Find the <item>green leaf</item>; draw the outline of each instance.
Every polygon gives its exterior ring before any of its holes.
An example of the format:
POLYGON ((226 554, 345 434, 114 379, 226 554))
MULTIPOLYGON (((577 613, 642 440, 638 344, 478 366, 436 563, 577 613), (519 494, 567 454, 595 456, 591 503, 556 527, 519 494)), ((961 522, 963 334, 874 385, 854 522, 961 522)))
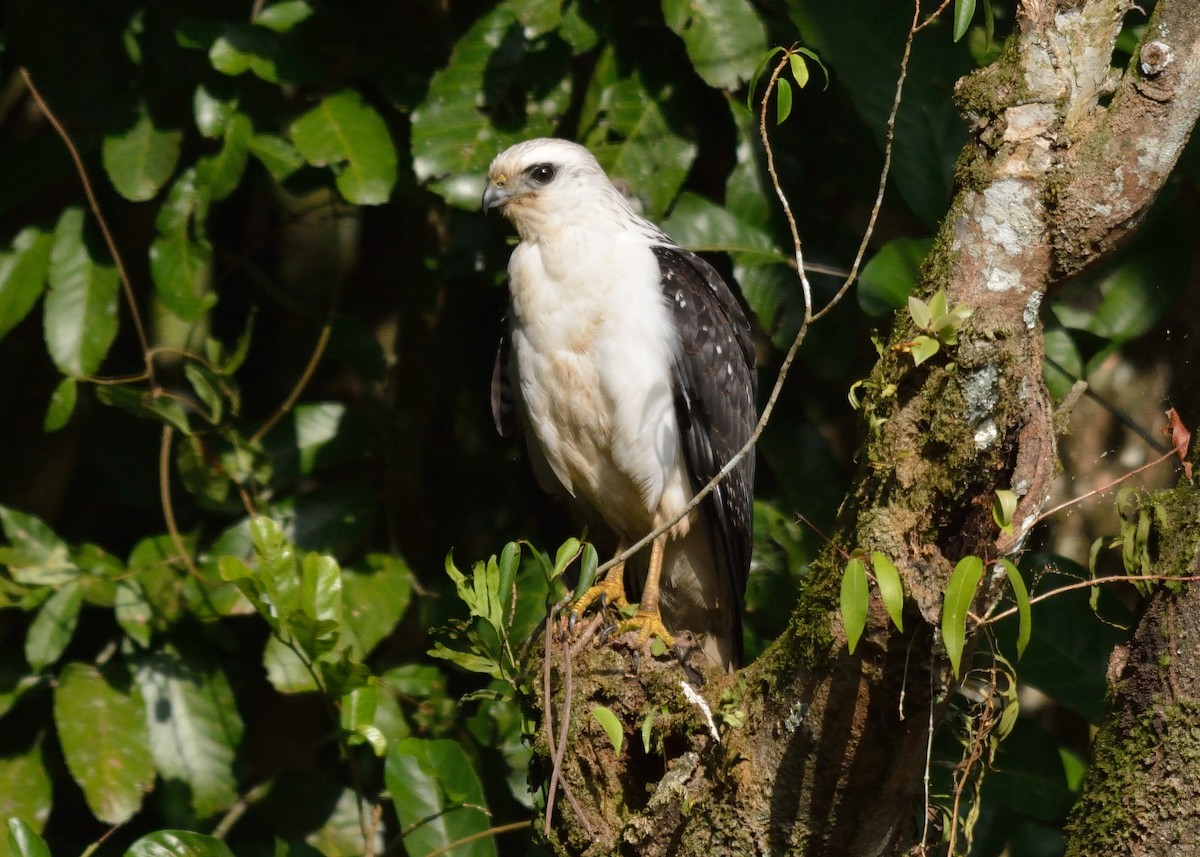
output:
POLYGON ((558 120, 569 107, 571 93, 570 52, 558 39, 527 40, 518 22, 512 4, 502 2, 477 20, 456 43, 447 64, 430 79, 427 94, 411 115, 412 166, 417 179, 458 207, 477 211, 484 190, 488 165, 499 151, 528 138, 553 135, 558 120), (530 92, 530 97, 514 116, 505 100, 510 92, 530 92))
POLYGON ((288 140, 276 135, 263 133, 253 135, 248 142, 248 151, 258 159, 277 182, 283 182, 306 165, 304 158, 288 140))
POLYGON ((1032 620, 1030 599, 1026 585, 1016 566, 1008 559, 1003 558, 998 561, 1005 573, 1013 593, 1018 610, 1019 628, 1016 643, 1018 658, 1022 657, 1031 636, 1032 626, 1032 620))
POLYGON ((697 146, 677 120, 684 107, 670 97, 682 87, 673 68, 629 69, 619 62, 615 49, 608 47, 601 53, 584 98, 580 126, 585 131, 583 140, 612 178, 624 180, 644 205, 646 216, 657 220, 668 210, 678 194, 696 156, 697 146))
POLYGON ((65 377, 59 383, 52 394, 43 423, 44 432, 51 433, 58 431, 68 423, 74 411, 77 399, 77 388, 76 379, 72 377, 65 377))
POLYGON ((79 573, 77 566, 71 561, 69 548, 50 527, 35 517, 5 506, 0 506, 0 525, 12 548, 5 551, 2 560, 15 581, 28 586, 60 586, 76 578, 79 573))
POLYGON ((593 586, 596 580, 599 562, 597 552, 592 542, 585 542, 583 548, 579 578, 572 597, 577 600, 593 586))
POLYGON ((910 295, 907 300, 908 311, 910 316, 917 327, 922 330, 927 330, 930 328, 933 316, 929 305, 919 298, 910 295))
POLYGON ((117 191, 128 200, 138 202, 150 200, 158 193, 170 178, 179 159, 182 134, 178 129, 163 130, 156 127, 144 103, 140 104, 133 125, 119 133, 106 135, 102 145, 102 160, 104 168, 117 191))
POLYGON ((34 227, 25 227, 13 240, 11 250, 0 254, 0 337, 4 336, 26 316, 36 303, 45 286, 52 243, 51 235, 34 227))
POLYGON ((210 199, 207 185, 201 183, 196 167, 184 171, 172 186, 166 202, 160 210, 156 222, 159 234, 150 247, 151 272, 157 294, 170 311, 185 321, 199 321, 217 300, 210 290, 210 272, 212 248, 203 231, 210 199))
POLYGON ((581 549, 581 542, 575 538, 570 538, 559 547, 550 577, 556 579, 562 576, 566 571, 569 566, 579 554, 581 549))
POLYGON ((1007 534, 1011 535, 1013 531, 1013 519, 1018 503, 1018 497, 1014 491, 1007 489, 995 490, 995 496, 992 510, 993 520, 1001 530, 1007 534))
MULTIPOLYGON (((457 742, 445 739, 432 740, 409 738, 396 744, 389 750, 385 766, 385 781, 396 810, 406 852, 413 857, 424 857, 462 838, 488 830, 490 826, 483 789, 466 753, 457 742)), ((495 857, 497 852, 494 838, 484 837, 454 849, 455 857, 495 857)))
POLYGON ((1057 821, 1066 815, 1075 799, 1068 787, 1066 774, 1057 743, 1047 731, 1029 718, 1021 718, 1010 735, 1001 743, 984 787, 987 797, 1016 812, 1046 821, 1057 821))
POLYGON ((592 708, 592 716, 602 728, 612 743, 615 752, 619 757, 623 745, 624 735, 623 727, 615 714, 608 707, 597 705, 592 708))
POLYGON ((209 198, 213 201, 224 200, 235 190, 241 180, 249 155, 249 144, 253 130, 250 117, 235 111, 228 119, 224 129, 222 148, 215 154, 201 158, 197 164, 197 181, 208 186, 209 198))
POLYGON ((937 339, 923 335, 919 335, 914 337, 910 344, 909 351, 914 361, 914 365, 918 366, 932 357, 937 354, 940 349, 940 344, 937 339))
POLYGON ((62 587, 44 602, 28 629, 25 641, 25 655, 30 667, 37 673, 58 660, 74 635, 82 602, 82 589, 77 578, 62 587))
POLYGON ((231 687, 223 671, 201 648, 194 651, 167 645, 134 661, 134 678, 141 691, 149 732, 149 745, 158 771, 165 780, 179 781, 187 786, 195 818, 203 819, 231 806, 238 797, 233 767, 243 727, 231 687))
POLYGON ((285 33, 290 31, 298 24, 310 18, 314 13, 313 7, 308 0, 280 0, 269 5, 262 9, 254 19, 254 23, 265 27, 277 33, 285 33))
POLYGON ((342 571, 342 598, 344 627, 352 636, 355 642, 354 652, 360 657, 365 657, 390 634, 409 606, 412 592, 412 574, 407 564, 398 557, 381 554, 371 554, 366 559, 367 569, 349 568, 342 571))
POLYGON ((868 605, 868 581, 865 563, 861 558, 853 557, 847 563, 842 576, 840 595, 840 607, 843 624, 847 639, 848 651, 852 655, 865 628, 868 605))
POLYGON ((976 5, 975 0, 954 0, 954 10, 953 41, 958 42, 967 31, 975 12, 976 5))
POLYGON ((897 568, 886 555, 878 551, 873 551, 871 555, 872 561, 872 566, 879 589, 881 599, 886 611, 898 630, 903 632, 903 624, 902 620, 904 597, 902 582, 897 568))
POLYGON ((960 674, 960 663, 966 640, 966 624, 984 568, 982 559, 975 556, 966 556, 958 562, 949 579, 944 596, 941 625, 942 637, 956 679, 960 674))
POLYGON ((667 25, 682 38, 693 68, 710 87, 732 91, 751 78, 753 71, 753 59, 768 47, 766 27, 754 6, 747 0, 663 0, 662 7, 667 25))
POLYGON ((121 579, 117 584, 114 602, 114 613, 121 629, 132 639, 143 647, 149 646, 152 635, 151 621, 153 614, 152 608, 141 582, 135 579, 121 579))
POLYGON ((133 843, 123 857, 234 857, 233 853, 224 842, 211 836, 185 830, 160 830, 144 836, 133 843))
MULTIPOLYGON (((20 817, 9 817, 7 838, 8 854, 12 857, 52 857, 51 850, 35 829, 20 817)), ((49 782, 47 781, 47 796, 49 791, 49 782)), ((49 811, 49 806, 46 806, 46 815, 49 811)))
POLYGON ((42 852, 39 848, 40 838, 36 835, 43 830, 52 808, 52 790, 50 776, 45 767, 39 745, 17 752, 0 756, 0 817, 8 820, 8 831, 4 834, 10 844, 9 853, 13 855, 43 853, 49 857, 49 851, 42 852), (12 847, 14 836, 17 840, 17 847, 12 847))
POLYGON ((48 272, 49 288, 45 300, 43 326, 47 349, 56 366, 65 375, 78 376, 95 374, 117 334, 119 275, 114 265, 94 259, 84 238, 84 211, 75 205, 64 209, 56 227, 48 272))
POLYGON ((278 36, 269 29, 253 24, 229 23, 223 25, 208 49, 208 57, 214 69, 233 78, 249 71, 267 83, 279 83, 279 76, 276 64, 279 47, 278 36))
POLYGON ((387 202, 397 178, 397 155, 386 124, 381 116, 354 90, 346 89, 328 96, 292 124, 290 131, 294 143, 307 162, 318 167, 329 166, 334 170, 338 189, 344 198, 354 204, 375 205, 387 202))
POLYGON ((147 390, 127 386, 111 385, 98 385, 94 391, 97 399, 103 403, 120 408, 141 418, 172 425, 186 435, 192 434, 187 414, 180 402, 163 396, 154 396, 147 390))
POLYGON ((696 252, 729 252, 739 264, 760 265, 772 263, 788 264, 793 258, 782 251, 766 231, 735 215, 730 210, 694 193, 685 191, 679 197, 667 218, 662 221, 662 229, 681 245, 696 252))
POLYGON ((857 297, 861 308, 869 314, 877 316, 905 306, 918 279, 920 266, 932 245, 932 239, 897 238, 888 242, 864 265, 857 284, 857 297))
POLYGON ((809 80, 809 73, 807 65, 803 56, 798 53, 791 53, 788 58, 793 77, 800 88, 804 88, 809 80))
POLYGON ((750 78, 746 96, 746 111, 757 116, 758 112, 754 99, 754 95, 768 65, 777 54, 784 50, 782 47, 776 46, 768 50, 762 57, 750 78))
POLYGON ((268 680, 274 689, 282 694, 310 693, 319 689, 317 681, 304 659, 278 637, 271 636, 264 647, 262 661, 268 680))
POLYGON ((792 106, 792 91, 791 86, 787 80, 781 77, 776 81, 776 119, 777 125, 782 123, 787 119, 790 114, 792 106))
POLYGON ((143 796, 153 784, 155 769, 148 745, 142 702, 136 691, 116 684, 92 665, 71 662, 61 670, 54 698, 54 719, 67 768, 82 790, 89 807, 97 819, 108 824, 121 824, 133 816, 141 807, 143 796))
POLYGON ((195 91, 192 102, 194 120, 198 131, 204 136, 211 139, 218 139, 224 135, 231 117, 236 115, 238 106, 235 98, 227 97, 223 94, 224 86, 220 87, 220 92, 211 91, 215 88, 211 83, 202 83, 195 91))

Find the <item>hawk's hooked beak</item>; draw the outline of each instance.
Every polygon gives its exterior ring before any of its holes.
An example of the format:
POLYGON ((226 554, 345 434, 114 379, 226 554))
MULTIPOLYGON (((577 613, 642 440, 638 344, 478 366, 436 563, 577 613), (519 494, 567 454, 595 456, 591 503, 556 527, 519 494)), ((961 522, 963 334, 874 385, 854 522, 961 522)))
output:
POLYGON ((482 200, 482 206, 485 213, 508 202, 513 193, 505 176, 501 176, 489 181, 482 200))

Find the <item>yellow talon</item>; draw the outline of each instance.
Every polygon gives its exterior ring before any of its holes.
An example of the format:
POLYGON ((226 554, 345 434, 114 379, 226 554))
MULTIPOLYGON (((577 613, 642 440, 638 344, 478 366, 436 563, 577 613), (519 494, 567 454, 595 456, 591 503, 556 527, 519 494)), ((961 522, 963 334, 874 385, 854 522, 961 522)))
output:
POLYGON ((654 637, 660 638, 667 647, 673 646, 675 642, 673 635, 666 629, 662 621, 660 612, 640 609, 633 617, 618 624, 618 633, 636 632, 639 645, 647 648, 654 637))
POLYGON ((581 616, 597 600, 603 598, 603 604, 612 605, 620 609, 627 607, 628 603, 624 589, 624 564, 622 563, 609 570, 601 581, 591 587, 580 596, 570 607, 570 616, 575 617, 581 616))

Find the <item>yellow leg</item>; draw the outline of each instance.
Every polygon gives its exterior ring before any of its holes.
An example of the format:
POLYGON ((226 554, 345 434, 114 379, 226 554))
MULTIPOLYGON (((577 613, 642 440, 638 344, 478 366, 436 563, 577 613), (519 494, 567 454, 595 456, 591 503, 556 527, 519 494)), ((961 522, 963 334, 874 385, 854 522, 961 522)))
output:
POLYGON ((634 617, 620 624, 619 631, 637 631, 643 643, 648 643, 651 637, 658 636, 668 646, 673 645, 674 639, 663 624, 659 607, 659 589, 666 542, 670 537, 668 533, 663 533, 652 542, 650 561, 647 576, 638 610, 634 617))
MULTIPOLYGON (((624 588, 624 563, 619 563, 608 571, 601 581, 589 588, 571 607, 570 612, 572 616, 582 615, 594 602, 600 599, 603 605, 611 604, 620 609, 628 606, 624 588)), ((620 547, 618 553, 624 550, 620 547)))

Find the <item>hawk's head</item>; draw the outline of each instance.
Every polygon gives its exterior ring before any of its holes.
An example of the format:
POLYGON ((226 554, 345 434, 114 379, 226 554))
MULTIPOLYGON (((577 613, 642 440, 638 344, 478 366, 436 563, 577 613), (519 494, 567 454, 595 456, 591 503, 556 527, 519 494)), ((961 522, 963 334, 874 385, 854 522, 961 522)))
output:
POLYGON ((500 153, 493 161, 488 172, 488 183, 483 198, 483 209, 487 211, 498 208, 512 221, 523 239, 534 238, 567 225, 588 225, 596 227, 628 226, 631 220, 640 220, 609 180, 594 156, 585 147, 569 141, 552 138, 539 138, 520 143, 500 153))

